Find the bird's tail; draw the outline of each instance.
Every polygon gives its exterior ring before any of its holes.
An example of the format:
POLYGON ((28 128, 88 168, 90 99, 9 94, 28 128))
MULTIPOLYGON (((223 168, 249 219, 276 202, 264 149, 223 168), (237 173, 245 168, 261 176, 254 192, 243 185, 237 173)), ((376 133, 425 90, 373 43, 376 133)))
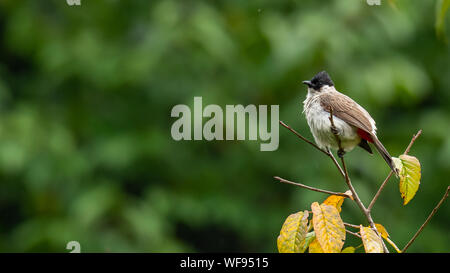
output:
POLYGON ((398 175, 398 171, 393 162, 392 158, 381 142, 378 139, 375 135, 372 135, 372 137, 373 143, 377 150, 389 166, 393 172, 397 175, 398 175))

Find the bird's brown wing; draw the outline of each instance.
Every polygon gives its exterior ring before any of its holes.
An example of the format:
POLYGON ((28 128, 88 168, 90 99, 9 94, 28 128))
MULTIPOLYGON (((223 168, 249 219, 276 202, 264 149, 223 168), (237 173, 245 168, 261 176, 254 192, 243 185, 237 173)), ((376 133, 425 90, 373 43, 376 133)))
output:
POLYGON ((398 171, 395 167, 392 158, 385 148, 373 132, 373 128, 371 122, 369 121, 370 115, 351 99, 345 95, 337 92, 331 93, 324 93, 320 95, 320 101, 321 105, 325 111, 330 112, 330 108, 333 110, 333 115, 353 126, 359 129, 358 132, 363 141, 367 143, 360 142, 360 146, 370 152, 365 146, 368 146, 367 141, 372 142, 375 146, 383 158, 397 175, 398 171), (364 132, 360 132, 361 129, 364 132), (369 135, 363 133, 365 132, 369 135))
POLYGON ((363 130, 372 135, 372 125, 368 118, 366 113, 359 107, 357 103, 345 95, 337 92, 331 93, 325 93, 320 95, 320 101, 321 105, 325 111, 330 112, 330 108, 332 109, 333 115, 350 124, 351 125, 363 130))

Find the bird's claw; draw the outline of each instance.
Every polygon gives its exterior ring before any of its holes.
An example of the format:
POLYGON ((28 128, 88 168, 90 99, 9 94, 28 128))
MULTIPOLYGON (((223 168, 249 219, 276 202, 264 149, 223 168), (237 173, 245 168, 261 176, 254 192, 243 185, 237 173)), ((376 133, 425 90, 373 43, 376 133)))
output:
POLYGON ((340 149, 337 151, 337 154, 339 158, 343 158, 346 152, 344 150, 340 149))
POLYGON ((331 126, 331 132, 335 135, 339 135, 340 134, 339 130, 334 126, 331 126))

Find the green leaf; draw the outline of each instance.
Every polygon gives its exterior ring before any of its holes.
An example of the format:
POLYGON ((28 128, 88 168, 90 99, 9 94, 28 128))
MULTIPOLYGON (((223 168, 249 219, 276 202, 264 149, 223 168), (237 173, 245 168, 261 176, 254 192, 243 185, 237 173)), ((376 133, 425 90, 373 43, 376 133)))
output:
POLYGON ((415 195, 419 187, 421 175, 421 168, 420 163, 416 157, 408 155, 400 155, 399 159, 401 160, 402 168, 399 174, 400 179, 399 186, 400 192, 402 197, 404 201, 405 206, 415 195))
POLYGON ((303 243, 304 248, 303 252, 305 251, 316 238, 315 232, 313 231, 308 233, 307 233, 304 244, 303 243))
POLYGON ((306 210, 289 215, 285 221, 283 225, 277 240, 277 244, 279 253, 304 253, 311 241, 310 237, 306 243, 307 235, 308 218, 309 214, 306 210))
POLYGON ((351 246, 345 248, 340 252, 343 253, 355 253, 356 248, 351 246))

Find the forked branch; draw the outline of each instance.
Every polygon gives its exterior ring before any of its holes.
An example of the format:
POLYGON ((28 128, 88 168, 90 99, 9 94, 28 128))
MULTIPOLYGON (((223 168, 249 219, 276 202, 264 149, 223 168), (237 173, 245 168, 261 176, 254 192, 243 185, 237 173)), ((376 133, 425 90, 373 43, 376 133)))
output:
POLYGON ((322 149, 314 143, 306 138, 296 131, 282 121, 279 121, 280 124, 296 135, 296 136, 312 146, 329 157, 331 159, 338 169, 340 173, 344 178, 345 176, 344 172, 342 169, 339 164, 336 160, 331 152, 331 151, 322 149))
MULTIPOLYGON (((282 121, 279 121, 281 125, 293 133, 298 137, 318 150, 323 153, 331 159, 346 182, 352 194, 353 199, 364 214, 371 227, 381 239, 380 234, 377 229, 371 215, 371 211, 380 194, 393 174, 392 170, 383 182, 367 208, 364 205, 357 194, 351 182, 343 156, 343 151, 341 146, 341 142, 339 137, 339 133, 336 129, 333 119, 333 109, 330 109, 330 115, 329 119, 331 123, 332 131, 336 138, 339 147, 340 153, 338 153, 342 164, 342 168, 331 151, 322 149, 317 145, 300 134, 282 121)), ((450 190, 450 186, 449 186, 441 200, 432 211, 426 220, 404 248, 401 252, 405 252, 422 231, 440 207, 448 197, 450 190)), ((335 192, 316 188, 299 183, 293 182, 276 176, 274 178, 283 183, 291 184, 314 191, 334 195, 350 197, 348 194, 335 192)), ((412 146, 416 140, 421 134, 423 130, 419 130, 412 138, 404 153, 404 154, 408 154, 412 146)), ((389 252, 383 240, 382 240, 384 252, 389 252)), ((359 228, 359 226, 345 223, 345 226, 359 228)), ((360 237, 359 234, 346 230, 347 233, 360 237)))
MULTIPOLYGON (((368 210, 371 211, 382 190, 383 190, 389 180, 393 174, 394 172, 391 170, 386 178, 380 187, 369 205, 368 210)), ((418 137, 422 134, 422 130, 419 130, 412 138, 404 153, 405 155, 408 154, 412 146, 418 137)))
POLYGON ((352 193, 354 199, 358 206, 365 216, 371 227, 375 232, 380 239, 383 245, 384 252, 389 253, 389 251, 384 243, 384 242, 376 227, 369 210, 365 208, 365 207, 358 195, 351 182, 346 166, 344 158, 344 152, 342 148, 341 141, 339 137, 339 133, 334 123, 333 116, 333 110, 330 106, 329 112, 330 110, 330 115, 329 119, 331 124, 331 129, 336 139, 339 149, 338 154, 341 159, 342 166, 344 171, 346 183, 352 193))
POLYGON ((283 183, 290 184, 304 188, 310 190, 327 194, 332 195, 336 195, 340 196, 347 197, 351 198, 351 196, 345 193, 332 192, 332 191, 325 190, 309 186, 299 183, 290 181, 277 176, 274 177, 274 178, 283 183))

